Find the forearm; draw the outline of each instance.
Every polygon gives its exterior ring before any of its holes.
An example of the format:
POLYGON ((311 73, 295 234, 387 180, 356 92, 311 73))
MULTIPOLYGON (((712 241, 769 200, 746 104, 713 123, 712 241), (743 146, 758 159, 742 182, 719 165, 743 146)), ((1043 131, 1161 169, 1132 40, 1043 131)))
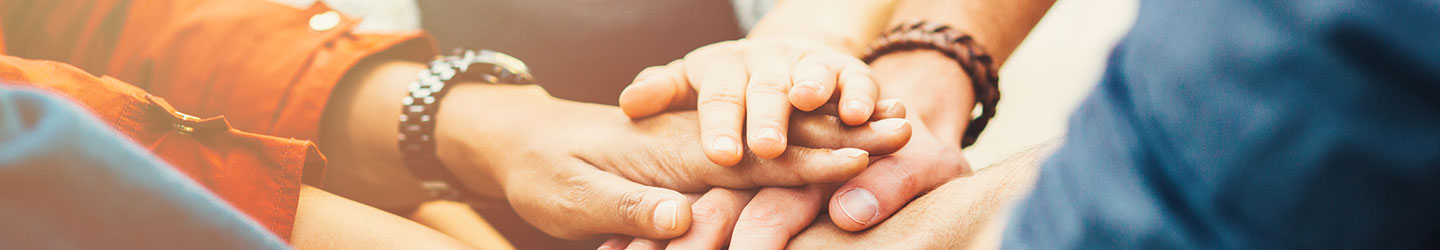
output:
MULTIPOLYGON (((431 198, 419 187, 418 182, 406 168, 396 140, 401 109, 400 99, 408 94, 407 87, 426 66, 418 62, 390 59, 382 55, 355 67, 333 94, 322 123, 321 147, 331 162, 326 179, 326 189, 374 206, 394 211, 411 208, 431 198)), ((451 92, 448 97, 441 100, 442 107, 437 115, 437 149, 442 161, 459 176, 472 177, 479 180, 489 180, 488 172, 476 167, 456 167, 471 165, 469 153, 454 153, 459 143, 485 143, 489 138, 475 138, 475 142, 458 142, 445 137, 448 130, 500 130, 488 126, 494 123, 459 124, 459 118, 445 119, 457 112, 498 112, 501 108, 494 107, 522 106, 551 99, 536 86, 508 86, 460 82, 450 84, 451 92)), ((500 193, 493 182, 470 181, 465 183, 486 196, 499 197, 500 193)), ((509 116, 491 115, 497 119, 509 116)))
POLYGON ((351 70, 332 95, 321 124, 321 137, 319 145, 329 161, 325 189, 370 205, 392 211, 410 208, 426 199, 424 191, 418 187, 417 182, 405 169, 394 137, 398 132, 399 100, 405 93, 405 86, 424 66, 418 63, 378 58, 365 61, 351 70))
POLYGON ((778 3, 755 27, 746 37, 751 38, 759 38, 763 37, 808 39, 820 42, 834 49, 859 57, 865 52, 869 43, 879 35, 894 8, 897 0, 786 0, 778 3))
POLYGON ((434 230, 401 217, 309 186, 305 186, 301 189, 294 227, 291 237, 293 246, 302 249, 391 249, 405 248, 428 249, 468 249, 473 248, 434 230))
POLYGON ((985 202, 976 202, 978 206, 974 208, 971 231, 966 232, 966 241, 957 241, 952 247, 968 246, 963 249, 999 249, 1004 230, 1010 217, 1010 210, 1033 189, 1043 163, 1062 143, 1062 139, 1057 138, 1031 147, 1011 155, 1007 158, 984 169, 976 177, 987 176, 979 179, 971 178, 959 179, 951 182, 979 182, 974 184, 982 188, 988 187, 989 192, 983 195, 985 202))
MULTIPOLYGON (((938 137, 958 143, 971 118, 970 112, 975 108, 975 95, 970 77, 954 59, 948 58, 938 51, 930 50, 913 50, 884 54, 871 63, 875 77, 880 86, 882 98, 895 98, 903 101, 913 117, 926 122, 938 137)), ((984 0, 904 0, 897 4, 896 9, 889 22, 893 25, 918 19, 936 23, 948 24, 969 34, 993 56, 997 67, 1003 63, 1053 3, 1053 0, 1032 0, 1010 1, 984 0)))
POLYGON ((897 6, 889 24, 895 24, 918 19, 947 24, 968 33, 993 56, 997 67, 1002 65, 1054 3, 1056 0, 902 0, 897 6))

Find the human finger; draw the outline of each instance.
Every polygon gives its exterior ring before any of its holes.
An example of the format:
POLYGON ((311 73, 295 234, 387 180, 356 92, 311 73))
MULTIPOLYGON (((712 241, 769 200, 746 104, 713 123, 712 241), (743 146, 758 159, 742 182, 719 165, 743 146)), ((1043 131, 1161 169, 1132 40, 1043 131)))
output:
POLYGON ((683 235, 670 241, 666 249, 721 249, 727 244, 742 210, 754 195, 756 191, 722 188, 713 188, 692 204, 692 221, 690 229, 683 235))
POLYGON ((858 125, 870 119, 871 115, 874 111, 874 107, 879 95, 878 87, 872 78, 868 66, 861 64, 852 64, 846 66, 841 72, 837 85, 840 90, 839 111, 840 118, 848 125, 858 125))
POLYGON ((878 102, 870 120, 873 121, 892 118, 906 118, 906 107, 897 99, 886 99, 878 102))
POLYGON ((852 147, 864 150, 876 156, 890 154, 904 147, 910 139, 913 129, 907 119, 893 118, 871 122, 866 125, 853 127, 841 125, 835 116, 807 115, 797 115, 791 118, 791 145, 818 148, 829 148, 852 147))
MULTIPOLYGON (((876 103, 874 112, 869 119, 871 121, 893 118, 906 118, 906 109, 904 104, 897 99, 885 99, 876 103)), ((838 102, 829 102, 814 110, 807 113, 835 116, 839 116, 840 115, 838 102)))
POLYGON ((914 198, 953 178, 971 173, 969 166, 964 160, 958 149, 927 134, 918 137, 910 145, 889 157, 878 160, 858 176, 842 185, 831 199, 828 206, 831 218, 838 227, 850 231, 857 231, 866 229, 885 220, 914 198))
POLYGON ((789 99, 795 108, 804 111, 812 111, 829 101, 836 90, 836 84, 840 71, 844 68, 844 64, 836 63, 836 59, 819 52, 811 52, 803 56, 793 67, 792 79, 794 84, 788 94, 789 99))
POLYGON ((733 166, 742 159, 744 151, 740 142, 740 133, 743 127, 746 109, 746 85, 750 76, 743 62, 743 53, 729 49, 723 49, 723 46, 735 46, 730 42, 723 42, 703 47, 686 56, 687 64, 685 71, 689 81, 697 91, 697 109, 700 121, 702 146, 707 156, 712 162, 724 166, 733 166), (706 49, 713 47, 717 49, 706 49))
POLYGON ((658 250, 663 249, 668 244, 668 240, 658 240, 638 238, 630 242, 630 244, 626 246, 625 250, 658 250))
POLYGON ((685 73, 683 60, 677 60, 665 65, 648 67, 640 72, 631 84, 624 89, 619 97, 619 106, 628 117, 637 118, 647 117, 668 110, 694 106, 695 90, 689 82, 685 73))
POLYGON ((792 107, 787 94, 791 87, 791 71, 797 57, 782 47, 762 47, 749 53, 746 59, 749 80, 745 88, 745 115, 746 143, 752 153, 761 158, 774 158, 784 152, 787 144, 785 134, 792 107))
POLYGON ((529 222, 547 233, 561 238, 574 239, 588 238, 600 234, 621 234, 653 239, 666 239, 678 236, 685 232, 690 222, 690 203, 684 195, 672 190, 642 185, 577 162, 574 167, 564 170, 563 174, 541 173, 545 178, 531 178, 539 181, 525 182, 524 188, 506 188, 507 196, 520 214, 529 222))
POLYGON ((625 249, 635 237, 623 235, 617 235, 612 237, 600 245, 596 250, 618 250, 625 249))
POLYGON ((698 173, 697 176, 705 176, 712 180, 725 179, 726 176, 743 179, 749 185, 734 186, 716 185, 734 188, 743 188, 767 186, 797 186, 821 183, 840 183, 854 177, 866 168, 869 162, 869 153, 863 150, 852 148, 831 149, 825 148, 812 148, 791 146, 779 157, 773 159, 751 158, 746 159, 736 166, 725 168, 708 168, 713 172, 705 173, 698 173))
POLYGON ((730 243, 732 249, 782 249, 791 237, 798 233, 813 221, 824 203, 826 195, 833 190, 834 185, 808 185, 810 186, 789 188, 779 187, 772 187, 762 188, 745 207, 739 219, 735 225, 734 233, 730 243))

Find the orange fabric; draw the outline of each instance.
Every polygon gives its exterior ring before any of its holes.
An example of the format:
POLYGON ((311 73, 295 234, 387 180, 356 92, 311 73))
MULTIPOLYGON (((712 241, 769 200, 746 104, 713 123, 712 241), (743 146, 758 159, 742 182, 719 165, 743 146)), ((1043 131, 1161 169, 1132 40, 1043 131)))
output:
POLYGON ((360 34, 353 31, 357 20, 346 16, 337 27, 322 31, 310 30, 309 17, 330 10, 319 3, 305 10, 259 0, 0 0, 0 46, 9 56, 0 55, 0 82, 38 85, 72 97, 140 143, 282 237, 289 238, 301 183, 320 186, 324 160, 310 140, 316 139, 323 110, 332 89, 350 68, 366 57, 386 50, 403 50, 395 54, 425 61, 435 51, 424 33, 360 34), (178 110, 201 117, 214 117, 203 119, 183 115, 178 110))
POLYGON ((109 77, 95 77, 74 67, 59 62, 28 60, 0 55, 0 82, 11 84, 28 84, 57 92, 73 98, 87 107, 98 117, 115 126, 118 130, 153 150, 156 154, 265 226, 278 236, 289 238, 302 181, 319 186, 323 175, 325 159, 318 152, 314 144, 308 141, 264 136, 243 132, 230 128, 223 117, 200 119, 185 116, 175 111, 162 99, 152 96, 137 88, 109 77))

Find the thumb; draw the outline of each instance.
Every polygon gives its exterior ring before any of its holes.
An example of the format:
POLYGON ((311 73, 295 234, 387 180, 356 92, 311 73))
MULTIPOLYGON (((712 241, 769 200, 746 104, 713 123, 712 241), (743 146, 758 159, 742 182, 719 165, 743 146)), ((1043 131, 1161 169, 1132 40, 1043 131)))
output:
POLYGON ((683 60, 677 60, 665 65, 648 67, 640 72, 632 83, 623 90, 619 98, 619 105, 624 113, 631 118, 642 118, 657 114, 667 110, 693 106, 695 102, 695 91, 689 82, 685 72, 683 60))
POLYGON ((880 223, 916 197, 953 178, 970 174, 970 169, 957 148, 942 146, 934 137, 922 137, 889 157, 877 160, 863 172, 840 187, 832 198, 829 206, 830 216, 835 225, 847 231, 860 231, 880 223))
POLYGON ((551 185, 537 185, 530 183, 519 193, 512 195, 516 210, 531 223, 547 233, 557 237, 569 239, 583 239, 602 234, 621 234, 653 239, 667 239, 680 236, 687 230, 691 222, 690 201, 682 194, 672 190, 642 185, 603 171, 581 168, 578 175, 560 178, 551 185))

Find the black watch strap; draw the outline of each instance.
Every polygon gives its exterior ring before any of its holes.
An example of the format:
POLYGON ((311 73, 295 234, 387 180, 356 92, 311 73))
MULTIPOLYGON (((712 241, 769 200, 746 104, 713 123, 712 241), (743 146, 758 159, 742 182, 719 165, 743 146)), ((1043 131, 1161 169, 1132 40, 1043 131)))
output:
POLYGON ((406 167, 420 182, 421 186, 433 197, 446 200, 463 201, 479 198, 475 193, 471 191, 441 162, 436 153, 436 139, 435 134, 436 122, 440 101, 448 92, 447 83, 459 82, 453 80, 462 78, 486 83, 533 84, 533 79, 524 64, 517 59, 499 52, 484 50, 457 49, 455 54, 438 58, 430 63, 428 69, 420 72, 416 80, 408 86, 408 95, 401 99, 402 113, 399 117, 399 133, 397 140, 406 167))

